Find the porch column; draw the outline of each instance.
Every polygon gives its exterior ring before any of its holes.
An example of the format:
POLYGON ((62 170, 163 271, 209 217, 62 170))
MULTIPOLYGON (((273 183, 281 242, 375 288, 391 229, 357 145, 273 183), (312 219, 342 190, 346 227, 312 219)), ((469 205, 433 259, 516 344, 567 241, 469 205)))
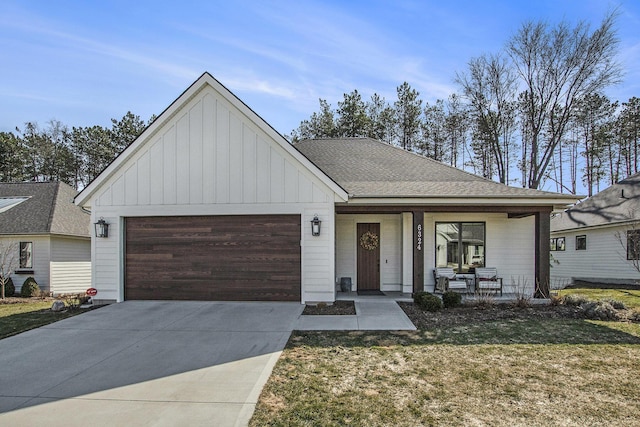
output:
POLYGON ((550 294, 550 211, 540 211, 535 213, 535 291, 534 298, 548 298, 550 294))
POLYGON ((424 291, 424 241, 425 243, 424 234, 424 210, 412 210, 413 220, 413 293, 424 291))

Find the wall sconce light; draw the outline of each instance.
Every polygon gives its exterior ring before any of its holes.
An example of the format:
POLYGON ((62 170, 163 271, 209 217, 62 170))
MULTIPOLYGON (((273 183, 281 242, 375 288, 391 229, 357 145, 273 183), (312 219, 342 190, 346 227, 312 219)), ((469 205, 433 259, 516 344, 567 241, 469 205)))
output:
POLYGON ((318 236, 320 235, 321 227, 321 220, 318 219, 318 215, 316 214, 311 222, 311 228, 313 237, 314 236, 318 236))
POLYGON ((107 238, 108 236, 108 232, 109 224, 101 217, 95 224, 94 222, 95 230, 95 236, 99 238, 107 238))

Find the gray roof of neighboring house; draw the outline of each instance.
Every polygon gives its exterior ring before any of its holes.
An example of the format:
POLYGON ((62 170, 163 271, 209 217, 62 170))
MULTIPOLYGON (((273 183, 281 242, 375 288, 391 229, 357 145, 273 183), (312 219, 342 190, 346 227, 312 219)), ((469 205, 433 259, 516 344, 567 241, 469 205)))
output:
POLYGON ((78 192, 67 184, 56 182, 26 182, 22 183, 0 183, 0 198, 28 197, 24 201, 0 213, 0 235, 25 234, 55 234, 86 237, 90 237, 90 214, 84 211, 73 203, 73 199, 78 192))
POLYGON ((585 227, 597 226, 634 221, 640 221, 640 172, 618 182, 610 187, 585 200, 556 216, 551 221, 551 227, 552 231, 566 230, 585 227))
POLYGON ((441 197, 448 198, 469 197, 492 198, 535 198, 542 199, 574 196, 531 189, 512 187, 483 178, 425 157, 370 138, 339 138, 337 139, 320 139, 304 140, 293 145, 302 153, 348 192, 351 197, 441 197))

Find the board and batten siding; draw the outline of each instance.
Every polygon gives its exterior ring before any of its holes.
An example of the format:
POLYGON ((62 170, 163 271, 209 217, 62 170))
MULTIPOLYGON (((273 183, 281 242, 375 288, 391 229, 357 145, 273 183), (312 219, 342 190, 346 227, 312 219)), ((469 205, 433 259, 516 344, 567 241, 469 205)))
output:
POLYGON ((640 282, 640 274, 626 258, 626 226, 607 226, 609 227, 587 228, 582 230, 565 232, 560 231, 551 233, 552 238, 565 237, 565 251, 551 251, 554 260, 550 272, 553 287, 558 288, 572 283, 574 279, 592 281, 597 278, 609 282, 640 282), (576 236, 586 236, 586 250, 576 250, 576 236), (624 242, 623 246, 615 233, 621 233, 624 242))
POLYGON ((51 244, 50 279, 51 289, 54 294, 61 294, 82 293, 91 287, 91 242, 89 238, 83 239, 58 237, 52 235, 51 244))
POLYGON ((109 238, 93 238, 93 283, 99 292, 98 298, 119 301, 123 300, 123 218, 133 216, 280 214, 301 214, 302 276, 302 301, 334 301, 334 233, 332 224, 334 216, 334 192, 254 122, 212 87, 206 85, 138 147, 111 177, 102 183, 91 202, 93 223, 102 217, 110 224, 109 238), (311 236, 310 223, 316 213, 322 221, 322 236, 311 236))
POLYGON ((433 292, 435 285, 433 274, 435 266, 435 227, 437 222, 485 222, 485 266, 497 268, 498 276, 503 278, 503 292, 508 293, 533 293, 535 284, 535 267, 534 263, 535 255, 535 220, 533 216, 515 219, 508 218, 506 214, 487 214, 447 213, 430 214, 426 212, 424 221, 425 227, 424 263, 425 267, 425 290, 433 292))
POLYGON ((353 291, 357 289, 357 238, 356 232, 358 223, 380 223, 380 285, 382 291, 402 291, 402 215, 359 215, 337 214, 336 219, 336 283, 339 283, 340 277, 351 277, 353 285, 353 291))

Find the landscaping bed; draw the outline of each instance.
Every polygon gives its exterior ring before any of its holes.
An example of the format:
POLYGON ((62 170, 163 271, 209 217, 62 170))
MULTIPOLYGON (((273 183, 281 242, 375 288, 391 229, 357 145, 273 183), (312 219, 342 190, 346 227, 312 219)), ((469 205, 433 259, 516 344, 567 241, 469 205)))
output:
POLYGON ((337 300, 332 304, 328 304, 322 303, 315 305, 306 305, 303 311, 302 315, 356 315, 356 313, 354 301, 337 300))
POLYGON ((579 308, 561 305, 553 306, 547 304, 541 305, 534 305, 527 307, 518 307, 513 304, 468 305, 431 312, 422 310, 413 303, 398 302, 399 305, 418 329, 436 329, 488 322, 511 320, 527 320, 560 319, 564 318, 573 319, 582 317, 579 308))

